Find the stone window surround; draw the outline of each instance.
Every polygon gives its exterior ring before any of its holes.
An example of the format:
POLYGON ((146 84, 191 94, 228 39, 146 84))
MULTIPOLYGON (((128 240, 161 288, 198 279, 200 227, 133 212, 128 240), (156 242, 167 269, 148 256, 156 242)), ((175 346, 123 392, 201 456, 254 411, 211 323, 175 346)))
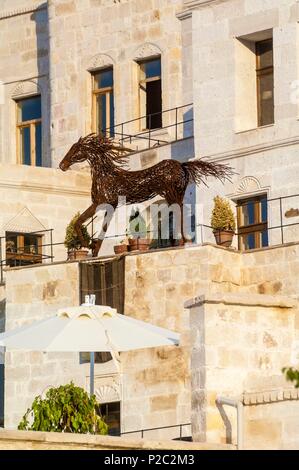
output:
MULTIPOLYGON (((15 86, 10 94, 10 101, 11 115, 13 116, 12 123, 15 123, 13 132, 15 136, 15 163, 20 164, 18 140, 17 115, 17 102, 24 99, 36 96, 41 96, 42 116, 43 116, 44 99, 44 95, 43 90, 39 84, 34 80, 21 80, 15 86)), ((44 126, 42 126, 42 143, 44 143, 44 126)), ((44 156, 42 151, 42 161, 44 156)), ((41 118, 41 122, 43 122, 43 118, 41 118)))
POLYGON ((241 35, 234 38, 235 44, 235 63, 236 67, 235 82, 235 94, 236 98, 235 119, 235 134, 239 134, 250 131, 255 132, 258 130, 276 125, 275 122, 264 126, 258 126, 258 97, 257 88, 256 65, 256 58, 255 43, 268 39, 273 38, 273 29, 267 29, 262 31, 258 31, 248 34, 241 35), (244 92, 245 75, 248 82, 246 88, 246 95, 244 92))
MULTIPOLYGON (((164 92, 167 88, 167 65, 165 56, 162 48, 157 44, 148 42, 140 45, 129 55, 128 60, 124 63, 122 63, 122 67, 131 65, 133 68, 133 81, 131 89, 132 91, 131 97, 134 103, 133 110, 134 108, 133 117, 127 119, 136 119, 140 116, 139 97, 139 62, 145 60, 160 57, 161 61, 162 98, 168 95, 164 92)), ((111 67, 113 68, 115 94, 114 97, 114 105, 115 125, 125 121, 117 119, 120 100, 117 98, 120 80, 120 71, 116 59, 110 55, 105 53, 99 53, 88 60, 84 65, 85 70, 88 72, 88 86, 91 96, 92 92, 92 86, 90 78, 90 75, 100 70, 111 67)), ((167 125, 168 115, 163 116, 163 125, 167 125)), ((132 129, 132 132, 138 131, 140 129, 132 129)), ((137 128, 136 123, 132 122, 132 128, 135 124, 137 128)), ((91 120, 91 128, 92 126, 92 118, 91 120)), ((91 108, 91 102, 89 107, 91 108)))

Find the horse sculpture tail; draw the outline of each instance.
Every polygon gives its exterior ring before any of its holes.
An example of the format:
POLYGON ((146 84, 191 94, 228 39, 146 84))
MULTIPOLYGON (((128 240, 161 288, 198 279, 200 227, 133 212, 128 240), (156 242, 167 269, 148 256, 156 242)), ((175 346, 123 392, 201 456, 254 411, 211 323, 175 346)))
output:
POLYGON ((182 163, 182 166, 186 175, 188 183, 193 183, 198 184, 203 183, 207 185, 205 179, 210 176, 215 177, 224 182, 225 179, 230 180, 230 177, 235 173, 230 166, 223 164, 219 164, 198 159, 191 161, 182 163))

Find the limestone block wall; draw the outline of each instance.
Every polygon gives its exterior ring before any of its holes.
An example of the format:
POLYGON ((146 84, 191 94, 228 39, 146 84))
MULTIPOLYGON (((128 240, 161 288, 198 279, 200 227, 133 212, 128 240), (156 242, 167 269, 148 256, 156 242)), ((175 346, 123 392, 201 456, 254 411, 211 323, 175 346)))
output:
MULTIPOLYGON (((140 429, 190 423, 191 406, 190 401, 190 348, 188 311, 183 308, 184 301, 199 291, 228 292, 240 283, 239 269, 230 267, 239 260, 240 254, 207 246, 165 250, 126 256, 125 279, 125 314, 180 332, 182 336, 182 342, 180 347, 145 350, 122 354, 122 373, 120 390, 122 425, 122 432, 134 431, 140 429), (227 267, 222 263, 226 259, 227 267)), ((6 329, 53 314, 61 306, 79 305, 79 272, 77 262, 12 269, 8 271, 6 281, 6 329)), ((17 425, 22 415, 37 394, 41 393, 47 386, 65 383, 71 379, 88 389, 89 381, 88 364, 79 364, 78 354, 47 354, 32 352, 7 352, 5 360, 6 367, 5 388, 5 426, 11 428, 17 425)), ((96 388, 119 380, 114 366, 110 363, 96 365, 96 388)), ((168 430, 158 436, 162 437, 173 437, 173 431, 168 430)), ((185 434, 190 434, 190 427, 182 429, 185 434)))
POLYGON ((243 289, 249 292, 254 293, 276 295, 287 295, 297 297, 299 288, 298 281, 298 270, 299 266, 298 262, 299 248, 298 243, 278 247, 254 251, 246 253, 242 256, 242 265, 241 272, 243 289))
POLYGON ((51 166, 49 150, 50 146, 50 101, 49 78, 49 36, 47 2, 36 0, 12 0, 1 2, 0 8, 0 71, 1 81, 0 104, 0 126, 1 130, 0 147, 0 163, 10 163, 15 164, 17 160, 16 137, 16 105, 15 100, 34 94, 40 94, 42 99, 42 108, 43 130, 42 140, 43 148, 43 165, 51 166))
MULTIPOLYGON (((6 231, 12 231, 29 232, 39 230, 48 230, 53 229, 53 243, 63 243, 65 236, 65 230, 67 225, 76 212, 85 210, 90 204, 90 178, 89 174, 73 171, 66 173, 55 169, 31 167, 24 165, 13 165, 1 164, 0 169, 0 193, 1 203, 0 226, 0 236, 4 237, 6 231)), ((55 260, 65 261, 67 257, 66 248, 62 245, 54 245, 53 252, 55 260)), ((50 244, 50 232, 43 234, 42 245, 50 244)), ((50 247, 43 247, 43 254, 49 256, 51 252, 50 247)), ((5 243, 2 242, 2 259, 5 259, 5 243)))
POLYGON ((281 371, 282 367, 290 365, 292 343, 298 336, 297 324, 298 308, 297 303, 287 297, 252 294, 227 294, 197 297, 189 303, 190 311, 191 342, 193 346, 191 358, 192 382, 192 421, 193 437, 197 440, 219 442, 236 442, 236 411, 232 408, 215 404, 216 396, 235 398, 244 403, 245 429, 244 448, 282 448, 299 444, 294 434, 289 443, 287 436, 294 431, 295 415, 298 421, 298 395, 296 391, 294 396, 281 371))
MULTIPOLYGON (((81 135, 91 132, 91 71, 107 66, 113 66, 114 74, 115 124, 139 117, 138 74, 137 60, 161 54, 163 109, 182 105, 181 90, 181 25, 175 15, 181 6, 181 0, 168 1, 144 0, 123 0, 119 2, 108 1, 104 3, 92 0, 87 3, 79 0, 70 0, 66 2, 55 0, 49 4, 50 45, 52 52, 50 64, 50 75, 52 95, 51 120, 52 126, 52 161, 55 166, 69 144, 81 135)), ((138 131, 140 127, 136 123, 132 125, 131 133, 138 131)), ((170 116, 165 116, 166 123, 170 116)), ((124 131, 130 133, 128 128, 124 131)))
MULTIPOLYGON (((207 157, 215 161, 223 161, 233 167, 236 172, 231 183, 227 182, 223 185, 213 180, 209 181, 210 189, 197 188, 197 204, 204 202, 203 214, 198 211, 197 222, 209 225, 214 196, 219 194, 235 201, 239 199, 266 193, 269 199, 298 193, 298 176, 299 168, 297 156, 298 148, 298 105, 297 92, 298 70, 298 4, 293 0, 266 2, 250 2, 246 0, 204 1, 184 2, 184 10, 179 16, 182 23, 184 81, 184 88, 193 90, 194 116, 195 153, 197 157, 207 157), (275 121, 273 125, 257 127, 257 111, 255 87, 255 70, 254 57, 247 58, 245 53, 249 51, 239 39, 272 29, 274 57, 274 81, 275 121), (253 89, 253 97, 249 91, 253 89)), ((269 226, 275 227, 279 220, 279 201, 269 203, 269 226)), ((298 226, 285 230, 285 242, 297 241, 299 237, 298 226)), ((281 244, 280 230, 270 230, 269 235, 269 245, 281 244)), ((293 207, 298 208, 299 197, 283 201, 283 214, 293 207)), ((205 234, 205 242, 213 242, 213 236, 208 229, 205 234)), ((283 223, 298 222, 298 217, 287 220, 283 215, 283 223)), ((200 228, 197 235, 200 241, 200 228)))

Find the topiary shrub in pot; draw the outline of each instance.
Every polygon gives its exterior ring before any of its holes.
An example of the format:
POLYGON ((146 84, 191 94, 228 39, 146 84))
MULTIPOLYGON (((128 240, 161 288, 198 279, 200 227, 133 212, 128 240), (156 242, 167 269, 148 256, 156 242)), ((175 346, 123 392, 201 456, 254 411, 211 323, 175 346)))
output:
POLYGON ((89 433, 105 435, 108 434, 108 427, 100 414, 100 405, 97 401, 94 394, 91 398, 83 388, 75 386, 73 382, 69 384, 63 385, 56 388, 50 388, 47 392, 44 399, 40 396, 36 396, 31 406, 26 412, 18 426, 18 430, 54 432, 63 432, 85 434, 89 433))
POLYGON ((230 204, 229 201, 217 195, 214 199, 214 207, 212 212, 211 221, 211 225, 215 238, 217 244, 222 246, 229 247, 231 246, 236 226, 235 221, 235 217, 230 204))
MULTIPOLYGON (((75 228, 75 224, 80 216, 80 212, 77 212, 72 219, 68 225, 66 229, 66 233, 65 237, 64 244, 68 251, 68 259, 70 260, 79 259, 83 259, 87 257, 88 253, 88 248, 82 246, 81 242, 78 236, 75 228)), ((86 227, 82 226, 81 228, 84 240, 88 247, 91 241, 91 238, 86 227)))
POLYGON ((145 221, 143 217, 137 208, 135 211, 133 208, 129 220, 129 235, 128 239, 129 243, 129 251, 145 251, 149 250, 151 241, 147 236, 147 226, 145 221))

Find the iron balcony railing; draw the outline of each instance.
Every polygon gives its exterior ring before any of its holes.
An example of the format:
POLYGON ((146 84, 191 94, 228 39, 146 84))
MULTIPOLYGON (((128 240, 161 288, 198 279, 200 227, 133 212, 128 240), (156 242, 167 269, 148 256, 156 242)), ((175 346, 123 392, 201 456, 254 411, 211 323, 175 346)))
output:
MULTIPOLYGON (((299 194, 267 199, 267 215, 266 228, 268 241, 267 246, 277 246, 299 241, 299 194)), ((64 261, 68 258, 66 251, 63 258, 55 255, 55 247, 64 246, 64 241, 53 242, 53 229, 37 232, 32 232, 30 235, 49 234, 49 241, 38 245, 38 253, 30 259, 27 260, 29 264, 58 261, 64 261)), ((0 284, 4 284, 4 269, 9 266, 17 266, 21 264, 20 259, 26 252, 26 246, 21 251, 15 251, 15 263, 12 256, 7 260, 5 247, 6 237, 0 237, 0 284)), ((197 230, 197 236, 196 243, 200 245, 206 243, 215 243, 212 226, 206 224, 196 224, 197 230)), ((179 240, 170 236, 168 240, 159 240, 150 247, 153 248, 161 249, 179 245, 179 240)), ((86 225, 89 231, 92 240, 96 240, 95 225, 96 217, 93 217, 86 225)), ((248 227, 247 234, 253 234, 260 231, 260 224, 254 224, 248 227)), ((115 233, 104 237, 107 239, 117 239, 126 237, 127 233, 115 233)), ((156 231, 146 230, 147 237, 153 239, 156 235, 156 231)), ((243 234, 237 229, 235 235, 239 237, 243 234)), ((236 206, 237 208, 248 204, 245 202, 236 206)))
POLYGON ((120 123, 111 127, 106 128, 101 131, 104 135, 112 136, 119 140, 122 145, 128 144, 132 144, 133 141, 140 141, 147 142, 147 148, 171 143, 185 137, 189 137, 193 135, 193 102, 185 105, 168 109, 163 111, 149 114, 120 123), (157 133, 162 130, 171 130, 170 136, 170 140, 166 140, 158 136, 157 133), (153 127, 152 123, 157 116, 161 116, 161 127, 153 127), (142 129, 142 123, 144 122, 148 123, 147 128, 142 129), (140 129, 136 132, 136 128, 140 129))

